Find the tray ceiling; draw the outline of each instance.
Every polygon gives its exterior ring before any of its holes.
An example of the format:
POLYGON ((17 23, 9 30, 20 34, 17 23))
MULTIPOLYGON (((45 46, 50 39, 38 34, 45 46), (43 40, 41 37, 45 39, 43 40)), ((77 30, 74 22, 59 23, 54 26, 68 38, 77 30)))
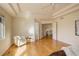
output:
POLYGON ((1 8, 7 12, 7 13, 13 17, 15 17, 20 14, 23 13, 21 14, 29 12, 33 14, 36 19, 41 19, 45 20, 49 19, 47 20, 52 19, 52 15, 66 7, 72 4, 62 3, 10 3, 12 4, 8 3, 0 3, 0 8, 1 8))

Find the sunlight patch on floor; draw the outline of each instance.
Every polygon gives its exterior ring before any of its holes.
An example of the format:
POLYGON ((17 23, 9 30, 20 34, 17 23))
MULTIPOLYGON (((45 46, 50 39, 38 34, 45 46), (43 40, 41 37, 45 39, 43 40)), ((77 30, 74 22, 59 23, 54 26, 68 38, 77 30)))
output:
POLYGON ((26 45, 25 45, 21 47, 18 47, 15 53, 15 56, 18 56, 25 52, 26 48, 27 50, 26 45))

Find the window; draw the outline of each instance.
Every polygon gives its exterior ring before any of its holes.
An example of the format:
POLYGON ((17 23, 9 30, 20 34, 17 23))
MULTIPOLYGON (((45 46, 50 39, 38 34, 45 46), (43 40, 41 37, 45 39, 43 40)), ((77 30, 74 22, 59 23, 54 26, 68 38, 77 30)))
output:
POLYGON ((0 39, 4 39, 5 37, 5 24, 4 17, 0 16, 0 39))

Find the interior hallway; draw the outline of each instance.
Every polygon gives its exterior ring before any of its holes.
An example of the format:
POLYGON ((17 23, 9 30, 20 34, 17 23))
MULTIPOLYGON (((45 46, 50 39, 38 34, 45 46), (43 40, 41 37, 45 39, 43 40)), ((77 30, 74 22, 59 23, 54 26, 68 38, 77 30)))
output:
POLYGON ((15 47, 17 46, 13 45, 5 52, 3 56, 20 56, 18 55, 23 56, 47 56, 54 52, 59 50, 60 49, 62 48, 60 47, 68 46, 68 44, 62 43, 63 42, 52 40, 49 36, 48 38, 46 37, 44 38, 39 40, 35 42, 29 43, 26 44, 26 45, 19 47, 15 47))

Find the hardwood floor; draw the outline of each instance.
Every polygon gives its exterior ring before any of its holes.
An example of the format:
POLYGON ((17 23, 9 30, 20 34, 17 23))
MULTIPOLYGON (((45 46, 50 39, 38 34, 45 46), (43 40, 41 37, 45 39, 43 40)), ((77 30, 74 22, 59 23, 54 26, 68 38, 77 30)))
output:
POLYGON ((2 55, 5 56, 47 56, 52 53, 59 50, 60 49, 62 48, 60 47, 68 46, 68 44, 63 43, 59 41, 52 40, 51 38, 46 38, 48 37, 44 38, 35 42, 29 43, 20 47, 15 47, 17 46, 13 45, 2 55))

